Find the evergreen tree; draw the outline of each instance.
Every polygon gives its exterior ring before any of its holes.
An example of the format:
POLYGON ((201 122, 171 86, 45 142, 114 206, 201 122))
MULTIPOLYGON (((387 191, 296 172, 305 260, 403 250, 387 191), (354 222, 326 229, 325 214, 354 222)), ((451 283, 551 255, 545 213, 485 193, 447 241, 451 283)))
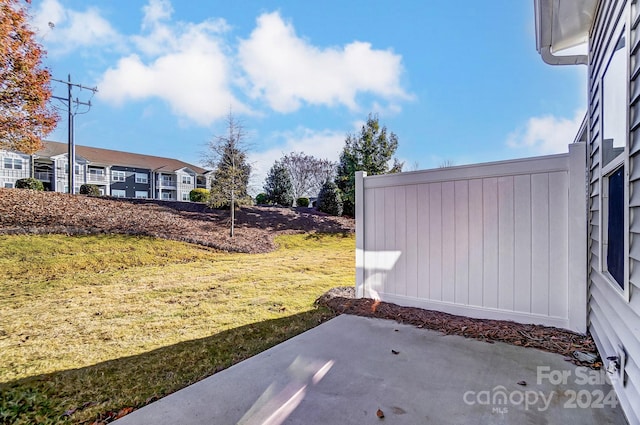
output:
POLYGON ((401 172, 403 164, 393 157, 398 145, 397 136, 392 132, 388 133, 386 126, 380 126, 377 115, 369 114, 366 124, 362 128, 360 134, 349 134, 345 141, 345 145, 341 154, 337 170, 336 183, 342 194, 342 200, 344 204, 344 214, 352 216, 355 214, 355 171, 366 171, 368 175, 374 175, 401 172), (388 166, 393 158, 393 166, 388 166))
POLYGON ((230 237, 234 236, 235 208, 240 205, 251 203, 251 198, 247 192, 251 170, 251 166, 247 161, 247 149, 244 140, 246 136, 242 125, 238 123, 230 112, 227 121, 227 134, 223 136, 216 136, 209 144, 209 150, 204 164, 215 169, 211 183, 211 194, 209 203, 212 207, 219 208, 230 207, 230 237))
POLYGON ((287 169, 281 162, 276 161, 270 170, 265 180, 264 188, 268 202, 284 206, 292 206, 294 198, 293 195, 293 185, 287 169))
POLYGON ((343 214, 343 203, 340 191, 335 183, 331 181, 327 181, 322 187, 318 196, 317 203, 317 209, 328 214, 339 216, 343 214))

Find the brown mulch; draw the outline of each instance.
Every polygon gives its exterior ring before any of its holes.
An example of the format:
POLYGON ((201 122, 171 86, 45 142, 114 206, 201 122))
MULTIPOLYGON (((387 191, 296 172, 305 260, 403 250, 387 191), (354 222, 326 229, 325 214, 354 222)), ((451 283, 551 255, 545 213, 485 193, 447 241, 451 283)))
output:
POLYGON ((25 190, 0 188, 0 234, 121 234, 157 237, 198 244, 226 251, 253 253, 268 252, 275 249, 274 237, 279 234, 315 232, 332 233, 354 233, 354 219, 330 216, 309 208, 245 207, 237 211, 234 238, 229 235, 230 220, 228 210, 213 210, 202 204, 179 202, 128 200, 25 190))
POLYGON ((596 344, 590 335, 582 335, 558 328, 531 324, 523 324, 507 321, 469 318, 436 311, 398 305, 366 298, 354 299, 353 288, 335 288, 319 298, 316 302, 339 314, 348 314, 394 320, 400 323, 413 325, 417 327, 437 331, 447 335, 457 335, 492 343, 498 341, 518 346, 535 348, 566 356, 566 360, 582 366, 598 369, 602 366, 600 359, 592 363, 580 361, 574 357, 575 351, 597 355, 596 344))

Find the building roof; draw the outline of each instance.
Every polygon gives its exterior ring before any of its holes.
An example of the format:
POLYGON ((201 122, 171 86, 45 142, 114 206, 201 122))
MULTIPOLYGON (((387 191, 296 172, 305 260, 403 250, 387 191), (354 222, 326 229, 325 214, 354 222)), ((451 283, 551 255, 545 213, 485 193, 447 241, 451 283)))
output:
MULTIPOLYGON (((188 168, 199 174, 204 174, 209 170, 175 159, 132 153, 92 147, 75 145, 76 155, 80 156, 95 164, 126 166, 161 171, 176 171, 183 168, 188 168)), ((43 141, 44 148, 36 152, 36 155, 44 157, 51 157, 68 153, 68 145, 64 143, 48 141, 43 141)))
POLYGON ((553 0, 534 0, 536 31, 536 46, 544 61, 552 65, 587 64, 587 57, 585 53, 563 55, 561 51, 566 51, 587 42, 598 2, 598 0, 573 0, 569 1, 553 0))

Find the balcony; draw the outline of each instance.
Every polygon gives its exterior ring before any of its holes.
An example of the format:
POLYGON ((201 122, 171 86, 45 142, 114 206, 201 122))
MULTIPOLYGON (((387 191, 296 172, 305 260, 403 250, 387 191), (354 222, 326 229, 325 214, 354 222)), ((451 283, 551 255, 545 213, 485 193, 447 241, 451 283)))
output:
POLYGON ((108 181, 106 174, 92 173, 91 172, 87 174, 87 182, 90 183, 104 183, 108 181))
POLYGON ((53 173, 51 172, 40 172, 36 171, 34 174, 35 179, 39 180, 43 182, 51 182, 53 177, 53 173))
POLYGON ((176 180, 170 179, 166 179, 162 179, 156 180, 156 187, 159 189, 166 189, 175 190, 177 189, 177 185, 176 180))

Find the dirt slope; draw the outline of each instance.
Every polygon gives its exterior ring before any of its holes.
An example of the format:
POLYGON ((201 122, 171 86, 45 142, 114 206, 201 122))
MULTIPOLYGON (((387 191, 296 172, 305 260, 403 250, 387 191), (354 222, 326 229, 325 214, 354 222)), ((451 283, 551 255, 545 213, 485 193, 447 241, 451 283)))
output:
POLYGON ((223 250, 249 253, 266 252, 275 249, 274 236, 281 233, 314 232, 354 232, 354 219, 329 216, 308 208, 247 207, 236 212, 236 230, 234 238, 229 237, 229 211, 212 210, 201 204, 177 202, 126 200, 107 198, 94 198, 85 196, 17 189, 0 189, 0 234, 25 233, 92 234, 126 234, 152 236, 195 243, 223 250))

